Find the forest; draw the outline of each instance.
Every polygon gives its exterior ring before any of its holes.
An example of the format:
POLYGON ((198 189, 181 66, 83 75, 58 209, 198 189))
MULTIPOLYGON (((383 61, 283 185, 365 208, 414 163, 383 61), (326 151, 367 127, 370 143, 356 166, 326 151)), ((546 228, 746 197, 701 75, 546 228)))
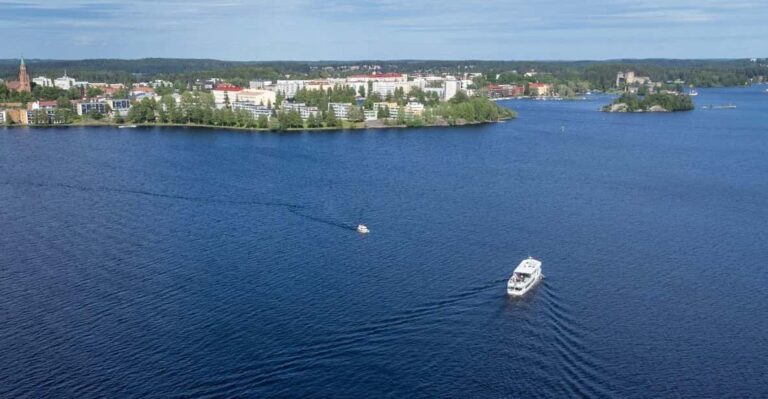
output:
MULTIPOLYGON (((493 83, 518 83, 534 81, 564 85, 574 88, 581 86, 595 90, 607 90, 614 86, 617 71, 634 70, 638 76, 648 76, 654 81, 663 82, 681 80, 690 85, 701 87, 711 87, 744 85, 768 75, 768 60, 731 59, 698 60, 658 59, 592 61, 496 61, 462 60, 452 61, 420 60, 302 61, 225 61, 206 59, 183 59, 147 58, 132 60, 102 59, 80 60, 49 60, 25 59, 31 76, 47 76, 53 79, 66 73, 81 80, 93 82, 128 83, 158 79, 184 84, 198 79, 218 77, 239 85, 246 85, 249 80, 304 79, 336 77, 369 72, 373 67, 378 72, 452 74, 481 73, 485 81, 493 83), (529 71, 535 71, 536 75, 526 76, 529 71)), ((0 60, 0 79, 17 79, 19 59, 0 60)))

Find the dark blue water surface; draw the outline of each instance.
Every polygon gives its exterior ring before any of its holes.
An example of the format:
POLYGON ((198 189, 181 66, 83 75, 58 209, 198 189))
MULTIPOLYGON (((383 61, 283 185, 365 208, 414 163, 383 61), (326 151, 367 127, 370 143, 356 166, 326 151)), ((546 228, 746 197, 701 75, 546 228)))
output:
POLYGON ((701 90, 697 105, 735 104, 737 109, 646 115, 596 113, 607 97, 574 102, 510 101, 501 104, 520 111, 518 120, 477 127, 351 132, 274 134, 188 129, 0 129, 0 396, 5 397, 577 397, 768 397, 768 94, 757 88, 701 90), (506 298, 504 284, 515 266, 530 254, 543 260, 545 282, 522 301, 506 298), (361 221, 373 232, 362 238, 353 229, 361 221))

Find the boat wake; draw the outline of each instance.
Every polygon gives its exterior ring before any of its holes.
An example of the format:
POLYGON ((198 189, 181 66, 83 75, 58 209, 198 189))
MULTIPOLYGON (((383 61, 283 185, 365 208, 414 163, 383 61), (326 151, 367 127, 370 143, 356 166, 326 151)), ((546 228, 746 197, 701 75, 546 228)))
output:
POLYGON ((50 188, 63 189, 84 192, 97 192, 106 193, 129 194, 150 197, 194 202, 210 204, 253 206, 275 207, 284 209, 295 215, 308 220, 340 228, 346 230, 356 231, 357 225, 343 223, 328 218, 324 218, 312 215, 305 211, 310 207, 303 205, 278 201, 231 200, 160 193, 142 190, 136 190, 99 186, 92 187, 57 183, 46 183, 24 182, 2 181, 0 185, 13 186, 23 186, 37 188, 50 188))
POLYGON ((549 284, 541 286, 545 299, 544 309, 546 313, 547 343, 559 359, 557 363, 560 372, 557 381, 563 385, 561 388, 565 396, 575 397, 617 397, 609 372, 600 366, 601 362, 595 355, 591 354, 585 342, 588 338, 586 331, 571 315, 572 313, 556 294, 549 284))
POLYGON ((337 227, 342 229, 356 231, 358 227, 355 225, 347 224, 329 219, 319 217, 301 212, 301 209, 306 209, 306 207, 287 207, 288 211, 297 216, 316 222, 325 224, 330 226, 337 227))
POLYGON ((313 368, 320 362, 349 356, 353 354, 382 344, 388 341, 397 341, 404 334, 409 334, 420 329, 429 329, 431 324, 427 319, 447 310, 460 311, 464 302, 484 292, 497 289, 506 279, 499 279, 466 290, 442 299, 429 302, 397 313, 391 316, 363 323, 353 328, 325 335, 304 346, 270 354, 268 360, 254 362, 232 370, 224 377, 200 383, 178 397, 228 397, 246 395, 253 390, 283 381, 291 375, 313 368))

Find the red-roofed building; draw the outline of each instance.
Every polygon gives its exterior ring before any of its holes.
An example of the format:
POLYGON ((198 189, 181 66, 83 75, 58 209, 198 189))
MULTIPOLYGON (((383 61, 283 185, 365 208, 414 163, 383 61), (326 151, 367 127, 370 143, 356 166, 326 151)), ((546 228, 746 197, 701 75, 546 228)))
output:
POLYGON ((28 108, 30 109, 47 108, 53 108, 57 107, 57 101, 55 100, 52 100, 48 101, 39 101, 29 104, 28 108))
POLYGON ((500 85, 490 84, 487 86, 488 96, 494 98, 515 97, 524 95, 525 87, 521 85, 500 85))
POLYGON ((120 89, 116 87, 106 86, 100 88, 106 96, 107 95, 112 96, 117 93, 120 89))
POLYGON ((146 86, 135 86, 131 89, 131 93, 143 93, 150 94, 155 92, 153 88, 146 86))
POLYGON ((244 88, 238 86, 226 83, 222 83, 216 85, 213 90, 222 91, 235 92, 244 90, 242 89, 244 88))
POLYGON ((220 83, 222 84, 217 84, 211 92, 214 97, 214 101, 217 108, 223 108, 228 105, 235 101, 237 93, 245 90, 241 87, 225 83, 220 83))

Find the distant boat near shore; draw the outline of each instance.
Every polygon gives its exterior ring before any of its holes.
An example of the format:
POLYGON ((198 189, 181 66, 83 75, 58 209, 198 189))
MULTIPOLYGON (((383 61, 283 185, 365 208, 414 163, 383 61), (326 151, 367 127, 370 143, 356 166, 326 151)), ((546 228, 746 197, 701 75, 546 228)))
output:
POLYGON ((138 126, 134 124, 130 124, 132 125, 119 125, 118 127, 119 129, 130 128, 135 128, 138 126))
POLYGON ((726 104, 722 105, 706 105, 701 108, 703 109, 733 109, 737 108, 737 106, 733 104, 726 104))

